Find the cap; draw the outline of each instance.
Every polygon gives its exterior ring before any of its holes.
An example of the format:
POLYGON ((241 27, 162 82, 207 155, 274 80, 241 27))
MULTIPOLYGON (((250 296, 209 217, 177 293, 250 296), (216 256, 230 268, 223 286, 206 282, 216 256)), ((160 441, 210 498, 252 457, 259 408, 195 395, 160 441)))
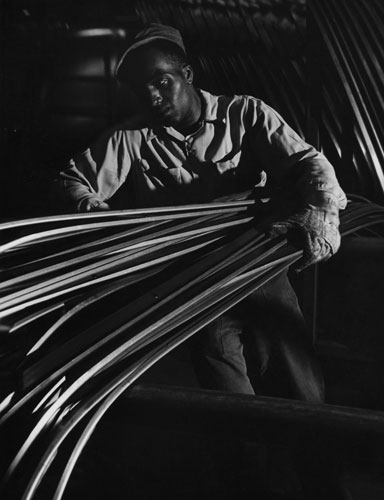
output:
POLYGON ((133 42, 124 53, 118 62, 115 73, 117 77, 123 63, 129 53, 146 44, 159 39, 171 42, 177 45, 186 53, 185 47, 180 32, 174 27, 156 23, 152 23, 136 34, 133 42))

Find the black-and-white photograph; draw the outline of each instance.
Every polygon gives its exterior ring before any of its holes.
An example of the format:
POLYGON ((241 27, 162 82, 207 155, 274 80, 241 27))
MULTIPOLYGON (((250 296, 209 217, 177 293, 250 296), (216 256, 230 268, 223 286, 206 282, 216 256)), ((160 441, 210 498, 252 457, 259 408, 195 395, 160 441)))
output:
POLYGON ((381 312, 384 285, 384 0, 0 0, 0 499, 5 500, 378 500, 384 499, 384 339, 381 312))

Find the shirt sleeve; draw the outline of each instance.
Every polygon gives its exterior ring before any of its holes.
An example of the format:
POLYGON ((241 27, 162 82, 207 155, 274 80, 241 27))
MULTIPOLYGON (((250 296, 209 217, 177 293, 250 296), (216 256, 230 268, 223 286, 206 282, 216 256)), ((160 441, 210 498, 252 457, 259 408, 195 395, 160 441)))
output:
POLYGON ((107 201, 119 188, 125 180, 130 170, 131 161, 123 131, 119 130, 111 134, 103 136, 92 146, 70 160, 68 167, 59 174, 58 185, 61 201, 65 208, 81 212, 85 210, 85 206, 96 206, 101 202, 107 201))
POLYGON ((253 107, 254 117, 252 140, 252 147, 267 175, 279 184, 291 184, 299 197, 301 204, 314 206, 325 209, 329 207, 345 208, 347 201, 345 194, 339 184, 333 167, 323 154, 307 143, 293 130, 277 112, 260 100, 252 99, 250 103, 253 107))

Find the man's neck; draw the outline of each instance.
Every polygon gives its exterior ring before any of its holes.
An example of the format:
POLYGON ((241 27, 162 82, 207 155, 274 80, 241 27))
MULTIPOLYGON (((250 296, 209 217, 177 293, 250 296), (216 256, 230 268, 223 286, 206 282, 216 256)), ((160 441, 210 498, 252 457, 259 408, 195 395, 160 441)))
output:
POLYGON ((195 111, 193 116, 190 122, 184 126, 177 128, 177 130, 185 136, 193 134, 199 130, 202 124, 204 118, 205 112, 205 106, 204 102, 199 93, 195 90, 195 106, 193 106, 195 111))
POLYGON ((200 118, 199 120, 194 123, 194 124, 184 128, 177 130, 185 136, 187 136, 193 134, 199 130, 202 124, 202 120, 200 118))

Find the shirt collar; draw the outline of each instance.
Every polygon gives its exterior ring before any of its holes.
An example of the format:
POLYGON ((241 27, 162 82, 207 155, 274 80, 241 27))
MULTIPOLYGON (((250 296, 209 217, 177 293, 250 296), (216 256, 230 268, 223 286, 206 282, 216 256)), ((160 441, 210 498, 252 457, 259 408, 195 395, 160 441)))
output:
POLYGON ((146 141, 149 142, 156 137, 157 134, 155 133, 154 129, 150 128, 147 128, 146 133, 146 141))
MULTIPOLYGON (((225 123, 225 116, 219 117, 219 100, 218 96, 213 95, 206 91, 200 89, 196 89, 201 97, 203 106, 203 122, 209 122, 213 123, 216 122, 225 123)), ((151 141, 152 139, 156 137, 159 129, 155 129, 148 127, 146 134, 146 138, 147 142, 151 141)), ((160 130, 164 130, 171 135, 176 136, 181 135, 176 130, 171 127, 161 127, 160 130)))
POLYGON ((224 118, 218 116, 218 111, 219 105, 218 100, 218 96, 213 95, 206 91, 199 89, 197 89, 205 105, 204 108, 204 120, 209 122, 213 122, 217 121, 224 122, 224 118))

